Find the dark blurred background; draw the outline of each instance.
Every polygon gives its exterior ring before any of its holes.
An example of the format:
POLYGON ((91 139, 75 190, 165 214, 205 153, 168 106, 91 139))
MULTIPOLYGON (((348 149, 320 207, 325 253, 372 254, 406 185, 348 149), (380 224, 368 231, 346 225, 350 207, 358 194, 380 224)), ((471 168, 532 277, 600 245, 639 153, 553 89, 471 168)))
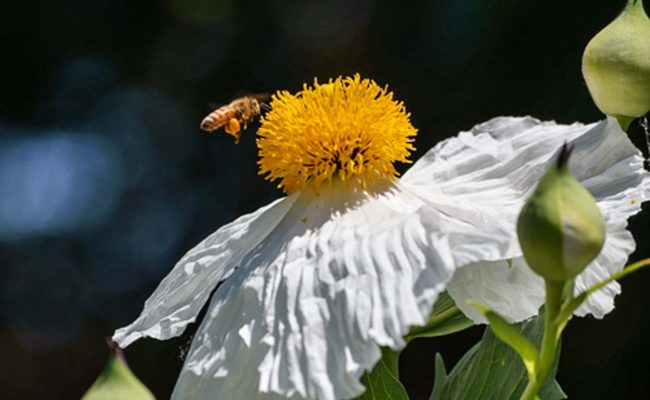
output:
MULTIPOLYGON (((624 0, 512 1, 453 0, 406 2, 361 0, 313 1, 241 1, 179 0, 153 1, 97 0, 52 0, 47 2, 7 1, 0 3, 0 232, 0 396, 4 399, 78 399, 101 371, 108 355, 103 338, 138 316, 144 300, 183 253, 221 225, 282 195, 274 186, 257 175, 254 126, 245 132, 239 145, 222 132, 208 136, 197 129, 211 102, 225 103, 241 92, 272 92, 279 89, 298 90, 304 82, 358 72, 392 88, 399 99, 404 100, 419 131, 415 159, 440 140, 497 115, 529 115, 566 123, 603 118, 592 103, 580 74, 580 57, 586 42, 620 12, 624 0)), ((648 398, 650 391, 649 297, 650 271, 626 279, 615 310, 603 322, 588 318, 572 321, 565 336, 559 381, 571 398, 609 399, 648 398)), ((442 352, 449 368, 482 335, 481 326, 440 340, 415 342, 402 355, 402 376, 413 399, 426 399, 432 384, 435 352, 442 352)), ((160 400, 169 397, 182 362, 181 354, 190 339, 188 334, 170 341, 141 340, 125 350, 132 369, 160 400)), ((650 206, 629 222, 639 245, 633 261, 650 255, 650 206)), ((630 136, 645 151, 642 133, 636 124, 630 136)))

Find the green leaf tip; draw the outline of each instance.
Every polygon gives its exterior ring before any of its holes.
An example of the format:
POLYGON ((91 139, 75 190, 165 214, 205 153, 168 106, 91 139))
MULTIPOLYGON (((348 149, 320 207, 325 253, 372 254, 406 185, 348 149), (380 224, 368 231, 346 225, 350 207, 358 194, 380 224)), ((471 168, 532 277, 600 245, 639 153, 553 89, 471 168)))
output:
POLYGON ((155 398, 151 392, 143 385, 131 371, 126 363, 119 347, 112 341, 108 338, 107 343, 109 347, 110 355, 109 359, 104 369, 93 384, 83 396, 81 400, 154 400, 155 398))
POLYGON ((430 400, 440 399, 442 395, 442 391, 446 388, 447 382, 448 377, 444 361, 440 353, 436 353, 435 358, 435 365, 434 374, 435 378, 434 381, 434 386, 430 398, 430 400))
POLYGON ((449 335, 467 329, 475 325, 473 321, 465 316, 456 305, 453 299, 444 291, 439 297, 434 306, 431 316, 424 326, 417 326, 413 327, 405 338, 407 342, 417 338, 428 338, 449 335))
POLYGON ((468 300, 467 302, 475 307, 486 316, 490 327, 498 338, 517 352, 521 358, 529 374, 533 372, 538 355, 537 349, 527 338, 523 336, 517 328, 509 323, 499 315, 491 310, 486 306, 474 300, 468 300))
POLYGON ((474 306, 476 308, 482 313, 486 315, 491 312, 490 308, 487 306, 473 299, 468 299, 464 302, 468 305, 474 306))

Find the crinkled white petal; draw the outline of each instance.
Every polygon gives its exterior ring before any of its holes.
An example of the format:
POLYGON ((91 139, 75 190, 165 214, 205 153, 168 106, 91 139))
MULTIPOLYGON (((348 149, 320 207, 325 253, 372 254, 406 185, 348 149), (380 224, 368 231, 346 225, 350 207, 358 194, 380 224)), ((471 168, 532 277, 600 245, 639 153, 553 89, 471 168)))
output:
MULTIPOLYGON (((600 255, 576 279, 576 293, 582 292, 588 287, 612 275, 624 266, 629 255, 634 249, 634 240, 626 229, 627 219, 640 211, 640 204, 650 198, 650 179, 644 169, 641 155, 615 121, 609 120, 587 126, 577 125, 565 126, 525 119, 500 118, 474 128, 473 133, 478 136, 488 135, 504 142, 504 148, 517 148, 519 152, 538 142, 555 144, 556 150, 565 140, 575 146, 570 162, 570 168, 574 174, 594 196, 605 218, 607 229, 606 241, 600 255), (526 145, 522 139, 527 139, 530 143, 526 145)), ((475 263, 462 268, 456 272, 448 287, 449 292, 463 312, 477 322, 485 322, 483 316, 472 307, 466 304, 467 299, 475 299, 487 305, 511 321, 519 321, 535 315, 538 309, 544 302, 544 287, 543 280, 530 271, 522 257, 516 257, 512 260, 475 263)), ((516 190, 520 193, 519 201, 514 200, 515 215, 511 222, 514 228, 517 213, 554 156, 555 150, 551 147, 547 157, 533 157, 523 159, 511 165, 517 176, 527 176, 526 185, 519 185, 516 190)), ((591 314, 600 318, 613 309, 613 297, 621 291, 618 283, 613 283, 589 298, 576 314, 580 315, 591 314)), ((480 203, 483 192, 473 198, 480 203)), ((520 183, 520 178, 512 181, 520 183)))
POLYGON ((145 303, 142 313, 133 323, 116 331, 113 338, 122 348, 142 337, 152 337, 163 340, 180 335, 188 324, 193 322, 217 284, 228 277, 246 254, 260 242, 275 226, 292 204, 294 198, 290 197, 278 200, 250 214, 245 215, 224 226, 201 242, 186 254, 182 258, 145 303))
MULTIPOLYGON (((146 304, 140 319, 115 334, 121 346, 143 336, 166 338, 178 334, 192 321, 219 281, 226 279, 214 292, 208 311, 197 333, 174 392, 174 398, 303 398, 334 399, 355 397, 364 390, 358 379, 380 359, 379 345, 400 349, 410 326, 424 324, 439 293, 444 290, 457 267, 484 261, 497 261, 521 256, 514 227, 518 211, 564 140, 577 140, 589 129, 577 123, 569 127, 523 118, 498 118, 440 144, 417 163, 400 182, 380 182, 366 190, 336 183, 314 195, 310 188, 228 225, 182 259, 146 304)), ((584 177, 596 188, 611 189, 611 185, 598 179, 605 169, 584 177)), ((619 195, 623 187, 634 188, 633 178, 626 185, 612 189, 611 197, 619 195)), ((627 180, 630 172, 624 167, 618 172, 627 180)))
MULTIPOLYGON (((609 224, 608 223, 605 243, 600 254, 575 280, 575 294, 582 293, 588 288, 608 278, 625 266, 629 256, 635 250, 635 242, 630 232, 626 230, 626 221, 617 221, 609 224)), ((597 292, 589 296, 585 302, 574 314, 581 316, 591 314, 597 318, 601 318, 614 309, 614 297, 620 293, 620 286, 618 282, 613 282, 597 292)))
MULTIPOLYGON (((380 358, 380 345, 398 349, 404 346, 403 337, 411 326, 424 324, 438 295, 443 291, 456 266, 482 259, 498 259, 511 251, 512 237, 490 221, 478 220, 472 212, 464 213, 462 209, 451 215, 436 207, 435 198, 408 185, 384 182, 384 186, 358 190, 335 185, 317 196, 309 189, 302 193, 276 229, 244 258, 239 268, 216 290, 207 314, 196 335, 173 396, 178 399, 194 396, 228 399, 283 396, 326 400, 355 397, 364 390, 358 378, 380 358)), ((451 210, 452 206, 441 200, 442 208, 451 210)))
MULTIPOLYGON (((467 303, 470 298, 486 305, 511 322, 518 322, 536 315, 545 301, 544 280, 529 268, 522 256, 510 260, 473 263, 457 270, 448 285, 447 290, 463 313, 476 322, 487 323, 485 316, 473 306, 467 303)), ((618 272, 624 265, 629 255, 634 249, 634 240, 623 224, 607 225, 606 241, 600 254, 576 279, 575 288, 576 294, 618 272)), ((613 297, 620 293, 620 285, 615 282, 592 295, 588 299, 574 314, 582 316, 589 313, 600 319, 614 308, 613 297)))

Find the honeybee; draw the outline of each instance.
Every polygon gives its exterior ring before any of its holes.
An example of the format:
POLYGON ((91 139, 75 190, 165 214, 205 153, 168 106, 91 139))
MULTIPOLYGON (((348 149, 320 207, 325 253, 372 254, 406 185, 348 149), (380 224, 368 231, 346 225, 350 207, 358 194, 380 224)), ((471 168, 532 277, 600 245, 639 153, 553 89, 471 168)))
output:
POLYGON ((211 132, 223 127, 225 132, 231 135, 235 138, 235 143, 239 142, 241 129, 246 129, 247 124, 254 120, 256 117, 260 116, 263 110, 268 110, 269 106, 262 102, 261 98, 267 95, 250 95, 233 100, 230 104, 217 108, 204 118, 199 127, 204 131, 211 132))

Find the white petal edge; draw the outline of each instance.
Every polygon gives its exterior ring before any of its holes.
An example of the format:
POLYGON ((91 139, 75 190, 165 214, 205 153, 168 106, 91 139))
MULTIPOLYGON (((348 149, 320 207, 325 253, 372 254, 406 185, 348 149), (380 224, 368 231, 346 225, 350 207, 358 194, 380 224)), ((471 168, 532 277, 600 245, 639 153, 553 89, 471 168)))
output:
POLYGON ((124 348, 141 337, 151 337, 163 340, 180 335, 188 324, 193 322, 217 284, 228 277, 246 254, 260 242, 278 223, 290 207, 294 197, 279 199, 250 214, 245 215, 222 227, 185 254, 172 270, 162 281, 146 302, 140 316, 131 324, 116 331, 112 339, 124 348))
MULTIPOLYGON (((486 305, 510 322, 519 322, 536 315, 545 301, 544 280, 530 269, 522 256, 509 260, 474 263, 458 269, 446 289, 463 313, 477 323, 487 323, 486 319, 480 311, 466 301, 472 299, 486 305)), ((634 247, 634 240, 623 224, 608 225, 606 241, 600 254, 583 273, 576 278, 576 294, 583 292, 586 288, 605 279, 621 269, 634 247)), ((620 285, 614 282, 593 295, 574 313, 580 317, 589 313, 600 319, 614 308, 614 296, 620 293, 620 285)))
MULTIPOLYGON (((329 400, 355 397, 364 391, 358 379, 376 363, 380 356, 379 345, 399 349, 405 345, 403 337, 411 327, 425 322, 438 295, 444 289, 456 266, 482 259, 498 259, 511 251, 512 235, 485 221, 474 221, 474 213, 450 215, 439 209, 434 197, 411 186, 396 182, 383 189, 370 188, 366 191, 328 189, 317 196, 305 190, 273 232, 243 260, 241 266, 216 290, 206 317, 198 331, 173 395, 175 399, 207 395, 222 399, 249 398, 273 398, 277 395, 329 400)), ((437 199, 447 208, 449 199, 437 199)))
MULTIPOLYGON (((643 167, 643 159, 616 121, 609 119, 593 125, 583 126, 576 131, 576 124, 567 126, 544 123, 533 123, 528 119, 497 119, 477 127, 472 131, 479 135, 485 134, 482 126, 488 125, 491 136, 512 138, 511 133, 517 131, 511 127, 519 122, 522 128, 532 130, 544 135, 543 139, 559 145, 566 139, 575 147, 570 163, 571 170, 594 195, 607 222, 607 237, 602 252, 590 266, 576 278, 576 294, 622 269, 628 257, 634 249, 634 241, 630 233, 625 229, 628 218, 640 211, 640 204, 650 198, 650 179, 643 167), (504 136, 498 129, 502 122, 506 128, 504 136)), ((529 270, 522 257, 512 259, 472 264, 462 268, 456 272, 448 287, 449 292, 463 312, 477 322, 485 322, 485 318, 472 307, 466 304, 467 299, 477 300, 489 306, 510 321, 516 322, 533 316, 544 302, 543 280, 529 270)), ((612 283, 594 295, 577 311, 577 315, 591 314, 600 319, 614 308, 613 297, 621 291, 618 283, 612 283)), ((543 168, 527 168, 530 175, 528 182, 537 182, 547 167, 542 164, 543 168)), ((527 188, 521 185, 522 205, 527 193, 533 190, 534 186, 527 188)))

